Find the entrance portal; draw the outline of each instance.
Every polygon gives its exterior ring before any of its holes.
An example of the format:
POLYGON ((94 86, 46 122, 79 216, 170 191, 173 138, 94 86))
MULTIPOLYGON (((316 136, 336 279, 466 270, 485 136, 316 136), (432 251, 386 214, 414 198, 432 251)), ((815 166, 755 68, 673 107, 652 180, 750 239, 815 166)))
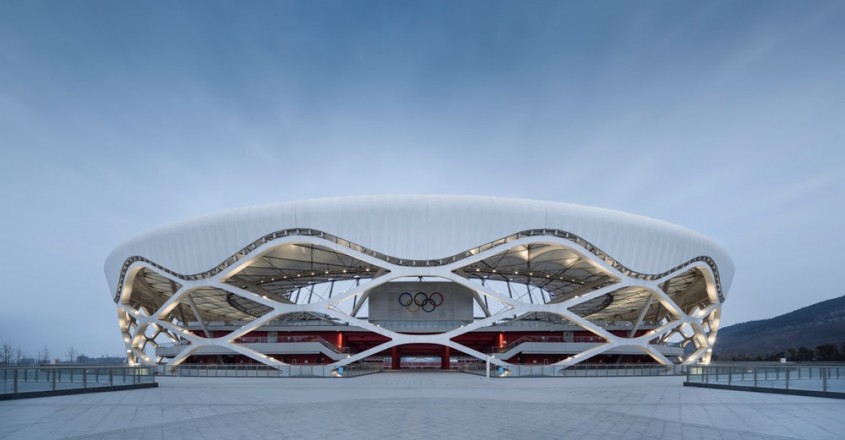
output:
POLYGON ((431 344, 408 344, 391 348, 391 369, 397 370, 402 369, 441 369, 446 370, 451 369, 451 352, 450 347, 431 344))

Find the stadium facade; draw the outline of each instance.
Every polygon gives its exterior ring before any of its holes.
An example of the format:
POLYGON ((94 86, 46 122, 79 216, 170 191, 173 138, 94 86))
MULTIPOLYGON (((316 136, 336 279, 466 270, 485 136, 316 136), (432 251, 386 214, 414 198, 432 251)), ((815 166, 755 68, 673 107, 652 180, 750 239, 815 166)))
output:
POLYGON ((110 253, 104 268, 130 363, 181 365, 204 364, 263 364, 281 369, 293 365, 324 365, 336 368, 355 363, 380 363, 389 368, 437 367, 447 369, 482 358, 506 370, 515 365, 545 365, 559 372, 577 364, 707 364, 716 338, 721 307, 733 276, 733 263, 721 247, 700 234, 666 222, 600 208, 528 200, 461 196, 385 196, 325 199, 251 207, 174 224, 130 240, 110 253))

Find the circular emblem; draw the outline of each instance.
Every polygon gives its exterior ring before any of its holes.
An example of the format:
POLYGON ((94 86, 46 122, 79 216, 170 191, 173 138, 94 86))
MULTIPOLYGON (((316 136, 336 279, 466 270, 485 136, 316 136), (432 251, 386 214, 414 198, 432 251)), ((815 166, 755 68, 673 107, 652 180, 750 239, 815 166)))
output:
POLYGON ((404 292, 400 294, 398 300, 399 304, 403 306, 411 312, 415 312, 421 308, 424 311, 428 313, 432 312, 440 305, 444 303, 444 296, 439 292, 434 291, 430 294, 426 294, 425 292, 417 292, 416 294, 412 294, 409 292, 404 292))

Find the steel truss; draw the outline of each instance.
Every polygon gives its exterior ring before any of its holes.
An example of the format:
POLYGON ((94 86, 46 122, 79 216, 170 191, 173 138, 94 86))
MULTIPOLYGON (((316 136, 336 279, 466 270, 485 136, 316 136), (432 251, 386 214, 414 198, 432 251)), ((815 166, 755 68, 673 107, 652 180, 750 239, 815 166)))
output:
MULTIPOLYGON (((345 241, 340 246, 337 237, 308 230, 305 234, 274 233, 272 239, 263 238, 251 244, 213 269, 201 274, 182 275, 141 257, 128 258, 123 267, 116 297, 119 323, 130 363, 155 364, 164 360, 151 358, 145 351, 147 344, 157 345, 156 338, 162 335, 175 342, 187 341, 183 349, 168 362, 171 367, 177 366, 202 347, 220 347, 245 356, 265 365, 283 369, 287 364, 235 341, 284 315, 297 314, 323 316, 385 336, 389 341, 335 362, 337 367, 360 361, 395 346, 413 343, 438 344, 486 360, 488 355, 453 341, 454 337, 529 314, 545 313, 556 315, 600 337, 605 341, 554 364, 561 370, 618 347, 635 347, 666 367, 677 363, 659 352, 659 346, 671 337, 682 339, 684 345, 693 344, 692 353, 676 360, 682 364, 708 363, 718 328, 723 297, 715 262, 707 256, 697 257, 659 274, 642 274, 629 269, 593 245, 574 235, 559 231, 544 233, 519 233, 445 259, 420 262, 386 256, 345 241), (503 306, 495 313, 444 333, 424 335, 404 334, 381 327, 341 310, 341 306, 348 301, 354 303, 370 289, 395 280, 408 277, 432 277, 450 281, 469 288, 486 301, 496 301, 503 306), (278 300, 237 286, 231 279, 255 261, 276 248, 291 244, 323 247, 381 269, 368 283, 358 285, 331 297, 304 304, 278 300), (615 282, 605 283, 562 300, 539 303, 527 303, 496 291, 489 286, 471 279, 463 269, 513 248, 538 244, 561 246, 577 254, 609 275, 615 282), (181 327, 185 323, 172 318, 185 302, 192 307, 194 316, 201 316, 189 294, 201 289, 214 289, 232 297, 239 297, 261 306, 265 313, 223 337, 212 337, 206 328, 205 337, 181 327), (652 305, 656 302, 667 311, 657 327, 636 338, 634 330, 626 337, 615 335, 575 311, 585 304, 624 288, 649 292, 635 327, 639 326, 652 305), (659 286, 690 271, 699 270, 706 284, 707 301, 684 310, 659 286), (155 311, 131 301, 134 279, 143 271, 170 281, 174 291, 155 311)), ((510 365, 506 360, 492 358, 491 363, 506 367, 510 365)))

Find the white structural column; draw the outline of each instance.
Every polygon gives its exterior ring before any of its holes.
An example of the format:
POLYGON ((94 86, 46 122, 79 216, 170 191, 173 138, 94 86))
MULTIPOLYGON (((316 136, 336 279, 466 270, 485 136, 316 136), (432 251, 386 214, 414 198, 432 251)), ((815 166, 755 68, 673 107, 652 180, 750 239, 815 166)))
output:
MULTIPOLYGON (((411 266, 395 264, 315 236, 288 236, 261 244, 217 273, 201 279, 187 279, 143 261, 133 262, 126 271, 118 302, 118 318, 130 362, 150 364, 157 363, 145 351, 147 344, 155 344, 156 337, 162 334, 175 342, 184 343, 182 350, 169 362, 170 367, 178 365, 202 347, 212 346, 224 348, 276 368, 289 366, 235 341, 286 313, 309 312, 329 315, 338 321, 383 335, 391 340, 373 348, 335 362, 334 367, 359 361, 397 345, 413 343, 426 343, 443 345, 483 360, 488 356, 453 341, 454 337, 501 322, 510 317, 539 312, 555 313, 606 341, 554 364, 562 369, 618 347, 635 347, 665 366, 676 363, 662 355, 657 345, 673 335, 682 335, 685 344, 694 344, 695 349, 691 355, 678 361, 685 363, 708 362, 718 328, 721 304, 714 286, 717 277, 707 263, 694 261, 660 278, 648 280, 627 275, 609 263, 610 259, 599 257, 570 240, 553 236, 534 236, 521 238, 445 264, 433 266, 411 266), (441 334, 419 335, 398 333, 353 316, 364 299, 352 307, 353 313, 343 312, 338 305, 361 296, 370 289, 406 277, 434 277, 453 282, 473 290, 478 305, 486 304, 484 300, 501 303, 501 311, 492 314, 485 308, 485 318, 441 334), (512 248, 536 243, 561 245, 610 274, 616 283, 586 292, 563 301, 543 304, 524 302, 457 274, 456 270, 512 248), (289 244, 318 245, 386 270, 385 274, 326 299, 304 304, 275 301, 263 295, 229 284, 225 281, 272 249, 289 244), (182 301, 188 301, 191 292, 201 288, 211 288, 238 296, 267 307, 270 311, 222 337, 201 336, 179 326, 179 321, 167 319, 182 301), (639 315, 636 327, 625 337, 615 335, 593 322, 571 311, 574 307, 626 287, 634 287, 647 291, 650 295, 639 315), (691 269, 702 271, 707 284, 708 304, 687 313, 660 288, 661 284, 691 269), (153 272, 179 286, 161 307, 153 311, 131 306, 131 287, 135 278, 142 269, 153 272), (649 307, 656 302, 670 312, 671 318, 642 336, 634 337, 649 307)), ((510 365, 502 359, 491 358, 491 363, 506 367, 510 365)), ((200 314, 192 304, 195 314, 200 314)))

